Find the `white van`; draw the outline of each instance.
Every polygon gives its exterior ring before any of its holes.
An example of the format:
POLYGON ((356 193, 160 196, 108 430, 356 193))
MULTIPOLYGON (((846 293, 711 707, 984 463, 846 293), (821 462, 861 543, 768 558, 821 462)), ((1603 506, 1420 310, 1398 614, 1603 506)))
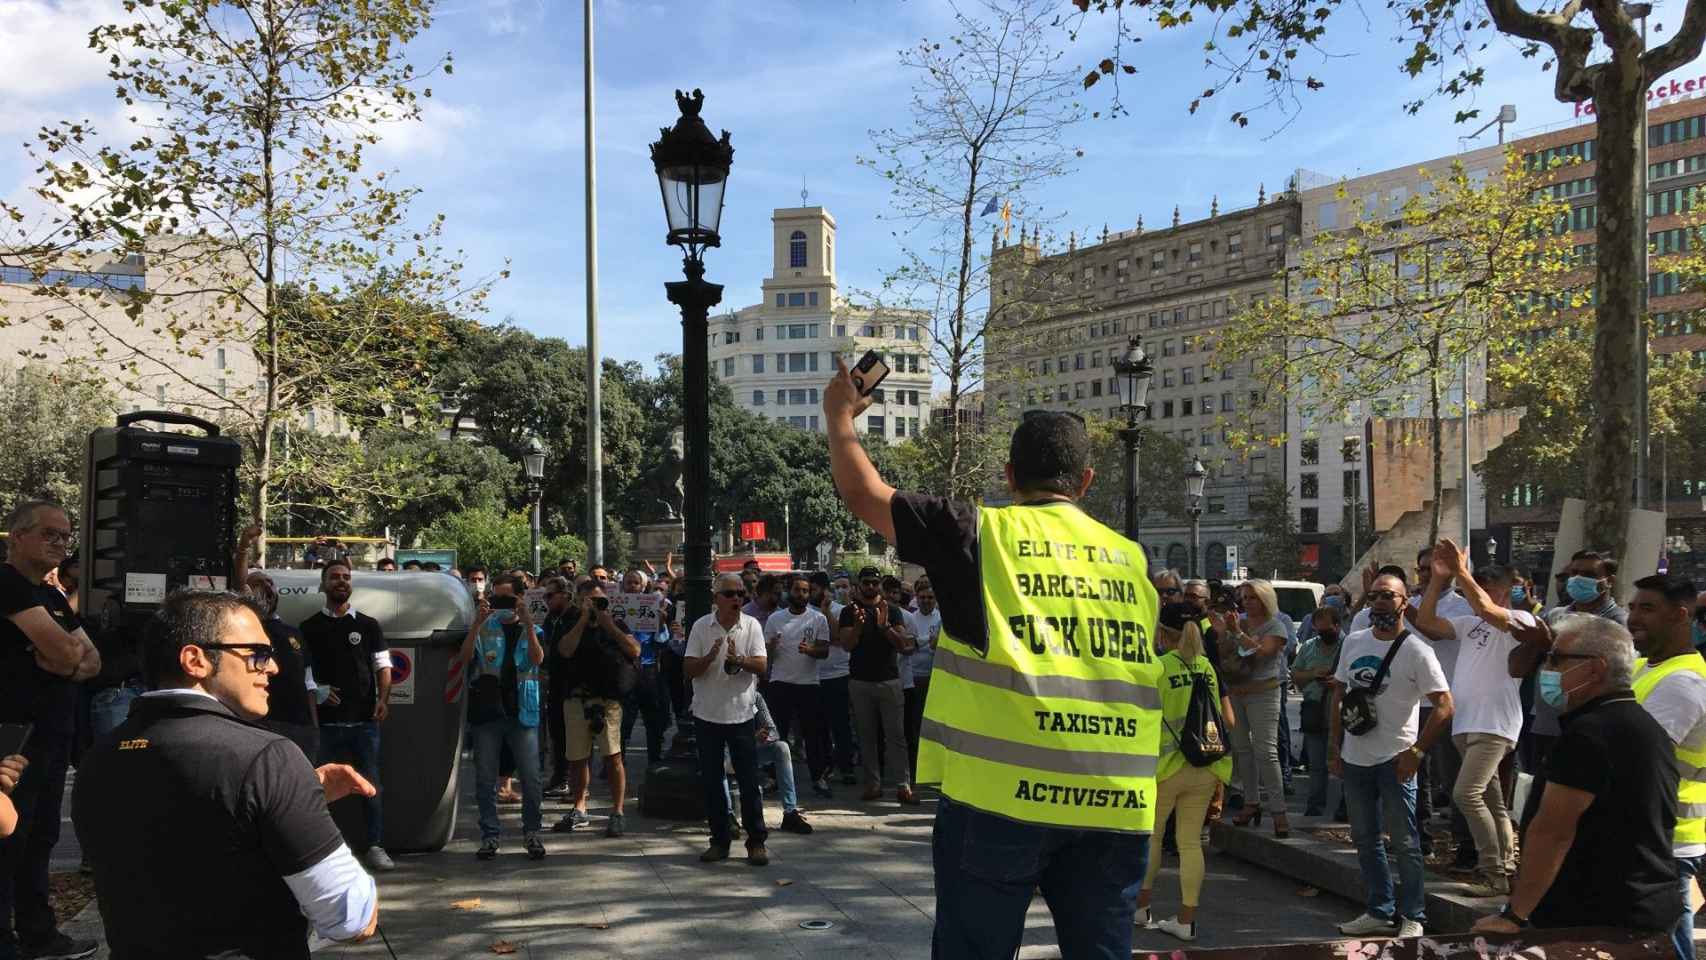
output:
MULTIPOLYGON (((1308 581, 1274 580, 1268 582, 1273 586, 1281 609, 1296 624, 1303 625, 1321 605, 1325 590, 1325 585, 1308 581)), ((1231 579, 1222 581, 1229 590, 1247 581, 1231 579)))

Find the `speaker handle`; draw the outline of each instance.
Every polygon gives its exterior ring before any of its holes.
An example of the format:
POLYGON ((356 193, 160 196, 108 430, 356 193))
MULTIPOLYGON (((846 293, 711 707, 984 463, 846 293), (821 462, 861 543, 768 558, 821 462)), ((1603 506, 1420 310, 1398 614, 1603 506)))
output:
POLYGON ((150 422, 190 426, 200 428, 210 437, 220 436, 220 429, 216 424, 201 418, 186 414, 169 411, 137 411, 119 415, 117 419, 117 426, 122 429, 138 422, 150 422))

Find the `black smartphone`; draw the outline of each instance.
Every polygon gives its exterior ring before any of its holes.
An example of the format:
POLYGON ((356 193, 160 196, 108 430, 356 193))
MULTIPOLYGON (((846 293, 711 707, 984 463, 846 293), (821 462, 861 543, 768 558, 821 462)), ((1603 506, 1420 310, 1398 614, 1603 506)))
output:
POLYGON ((491 596, 488 602, 493 609, 506 610, 513 610, 517 608, 518 604, 518 598, 514 596, 491 596))
POLYGON ((26 723, 6 723, 0 725, 0 758, 22 754, 25 747, 33 730, 33 725, 26 723))
POLYGON ((601 611, 609 609, 610 602, 607 597, 593 597, 596 609, 601 611))
POLYGON ((872 350, 866 353, 850 373, 851 378, 862 396, 869 396, 886 378, 891 371, 888 365, 876 351, 872 350))

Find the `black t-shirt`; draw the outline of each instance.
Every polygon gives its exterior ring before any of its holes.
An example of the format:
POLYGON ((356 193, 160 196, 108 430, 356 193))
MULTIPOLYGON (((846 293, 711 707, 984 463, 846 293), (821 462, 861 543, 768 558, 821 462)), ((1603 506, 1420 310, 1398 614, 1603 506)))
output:
POLYGON ((0 721, 34 723, 38 732, 71 735, 75 730, 77 687, 68 677, 51 673, 36 664, 33 645, 27 636, 10 618, 33 607, 43 607, 57 624, 68 633, 81 628, 81 622, 59 590, 42 583, 33 583, 9 563, 0 563, 0 721))
POLYGON ((266 721, 268 725, 276 723, 300 725, 309 725, 315 721, 309 705, 313 696, 306 688, 306 674, 313 664, 312 657, 301 631, 274 616, 263 625, 273 647, 274 657, 279 666, 278 672, 268 679, 269 709, 266 721))
POLYGON ((377 701, 377 672, 374 666, 373 654, 388 650, 379 622, 350 608, 343 616, 334 619, 322 611, 305 620, 301 626, 316 672, 317 684, 337 688, 340 704, 323 704, 318 713, 320 724, 365 722, 372 720, 377 701))
MULTIPOLYGON (((865 609, 866 618, 857 647, 850 652, 849 673, 851 679, 869 682, 884 682, 899 679, 898 653, 885 629, 877 621, 876 608, 858 601, 844 605, 839 621, 841 628, 856 625, 855 603, 865 609)), ((891 603, 888 608, 888 627, 903 627, 905 623, 903 612, 891 603)))
POLYGON ((1646 931, 1670 931, 1683 911, 1672 844, 1676 817, 1679 777, 1672 742, 1661 726, 1636 701, 1632 693, 1625 691, 1601 697, 1561 717, 1563 732, 1552 748, 1546 763, 1546 780, 1593 794, 1594 798, 1578 823, 1574 841, 1554 881, 1530 919, 1537 927, 1614 927, 1646 931))
POLYGON ((897 492, 892 499, 891 510, 897 539, 896 546, 901 559, 924 566, 935 591, 942 616, 942 629, 954 638, 981 651, 988 650, 988 630, 983 601, 976 506, 934 496, 897 492))
POLYGON ((342 842, 313 769, 292 741, 244 722, 213 698, 188 693, 137 699, 127 720, 91 748, 80 764, 72 811, 83 850, 91 864, 107 940, 115 958, 307 958, 307 922, 283 878, 307 870, 337 850, 342 842))
MULTIPOLYGON (((613 695, 609 688, 612 677, 612 657, 625 657, 618 640, 606 631, 594 620, 583 632, 573 656, 565 660, 567 679, 560 687, 567 697, 604 697, 613 695)), ((580 620, 579 609, 564 617, 562 635, 566 636, 580 620)))

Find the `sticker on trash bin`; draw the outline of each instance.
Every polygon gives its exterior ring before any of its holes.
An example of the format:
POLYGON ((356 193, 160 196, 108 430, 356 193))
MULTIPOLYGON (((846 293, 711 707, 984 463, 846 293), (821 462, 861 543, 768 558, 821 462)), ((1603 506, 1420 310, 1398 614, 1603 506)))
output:
POLYGON ((832 921, 822 919, 802 921, 799 925, 800 928, 805 930, 818 931, 831 929, 834 925, 832 921))
POLYGON ((166 592, 166 573, 127 573, 125 583, 125 603, 160 603, 164 601, 166 592))
POLYGON ((391 705, 415 703, 415 662, 413 649, 392 647, 389 651, 392 665, 392 682, 390 700, 391 705))

